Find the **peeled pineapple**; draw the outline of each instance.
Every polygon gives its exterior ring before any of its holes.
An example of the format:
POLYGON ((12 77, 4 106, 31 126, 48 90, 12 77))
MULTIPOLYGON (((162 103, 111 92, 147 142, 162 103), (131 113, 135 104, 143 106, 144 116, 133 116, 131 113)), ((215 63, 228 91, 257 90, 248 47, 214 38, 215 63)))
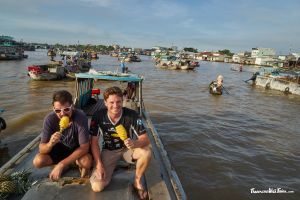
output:
POLYGON ((60 133, 61 133, 69 126, 70 120, 68 116, 63 116, 60 120, 59 125, 60 129, 60 133))
POLYGON ((116 132, 118 136, 119 138, 120 136, 120 139, 124 141, 125 140, 129 137, 127 137, 127 132, 125 128, 121 123, 120 125, 116 126, 115 130, 116 128, 116 132))
POLYGON ((0 183, 0 192, 3 193, 16 193, 17 191, 17 184, 13 181, 4 181, 0 183))

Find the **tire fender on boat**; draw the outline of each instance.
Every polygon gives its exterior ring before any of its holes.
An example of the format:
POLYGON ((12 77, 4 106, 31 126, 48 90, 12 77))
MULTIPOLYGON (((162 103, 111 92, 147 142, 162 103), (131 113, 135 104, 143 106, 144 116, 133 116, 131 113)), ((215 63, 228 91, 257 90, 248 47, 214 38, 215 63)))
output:
POLYGON ((4 119, 0 117, 0 133, 2 129, 3 130, 6 129, 6 123, 4 119))
POLYGON ((289 87, 286 87, 284 91, 285 93, 289 93, 289 87))
POLYGON ((270 89, 270 82, 268 82, 265 86, 266 89, 270 89))

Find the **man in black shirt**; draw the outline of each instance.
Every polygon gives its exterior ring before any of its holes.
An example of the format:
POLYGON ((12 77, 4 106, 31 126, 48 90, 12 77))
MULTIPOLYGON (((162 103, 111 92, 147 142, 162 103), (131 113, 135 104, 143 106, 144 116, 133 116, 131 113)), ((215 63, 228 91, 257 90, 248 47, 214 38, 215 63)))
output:
POLYGON ((147 167, 151 158, 151 150, 149 146, 150 142, 142 122, 137 113, 133 110, 123 107, 123 95, 121 89, 117 87, 111 87, 106 90, 103 95, 106 108, 95 113, 91 121, 90 130, 90 134, 92 135, 91 142, 91 147, 96 166, 90 178, 91 184, 93 191, 98 192, 102 191, 109 183, 118 160, 122 157, 128 162, 132 162, 136 161, 136 172, 133 186, 138 192, 141 199, 145 199, 147 196, 147 192, 144 188, 141 182, 141 178, 147 167), (100 135, 103 135, 102 151, 100 153, 99 140, 100 135), (125 136, 121 136, 119 129, 121 129, 125 136))

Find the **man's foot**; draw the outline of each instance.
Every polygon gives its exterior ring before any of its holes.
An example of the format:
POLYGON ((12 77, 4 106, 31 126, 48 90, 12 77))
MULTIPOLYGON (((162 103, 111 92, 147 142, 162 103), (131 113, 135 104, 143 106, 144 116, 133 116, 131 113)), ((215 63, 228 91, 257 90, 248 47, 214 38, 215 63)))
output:
POLYGON ((88 170, 84 168, 79 167, 80 175, 81 178, 88 177, 89 175, 89 170, 88 170))
POLYGON ((138 193, 137 194, 140 199, 140 200, 144 200, 148 199, 148 191, 142 187, 143 188, 139 188, 133 184, 132 185, 134 192, 138 193))

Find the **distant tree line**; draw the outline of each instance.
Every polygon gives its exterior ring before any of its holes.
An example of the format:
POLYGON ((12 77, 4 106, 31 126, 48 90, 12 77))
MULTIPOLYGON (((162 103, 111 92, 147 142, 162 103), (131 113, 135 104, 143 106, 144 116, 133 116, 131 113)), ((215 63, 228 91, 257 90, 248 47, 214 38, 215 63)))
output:
POLYGON ((52 46, 52 48, 65 49, 69 49, 67 48, 74 49, 75 49, 79 51, 98 51, 96 52, 105 51, 113 51, 114 49, 114 47, 110 45, 107 46, 103 45, 81 45, 83 44, 75 45, 68 45, 56 44, 52 46))
MULTIPOLYGON (((229 56, 233 56, 235 54, 233 53, 229 50, 227 49, 223 49, 225 50, 219 50, 218 52, 229 56)), ((198 50, 195 48, 190 47, 186 47, 182 49, 186 52, 189 52, 198 53, 198 50)))
POLYGON ((218 52, 229 56, 233 56, 235 54, 233 53, 229 50, 227 49, 223 49, 225 50, 219 50, 218 52))
POLYGON ((186 52, 191 52, 198 53, 198 50, 194 48, 190 47, 185 47, 183 50, 186 52))

